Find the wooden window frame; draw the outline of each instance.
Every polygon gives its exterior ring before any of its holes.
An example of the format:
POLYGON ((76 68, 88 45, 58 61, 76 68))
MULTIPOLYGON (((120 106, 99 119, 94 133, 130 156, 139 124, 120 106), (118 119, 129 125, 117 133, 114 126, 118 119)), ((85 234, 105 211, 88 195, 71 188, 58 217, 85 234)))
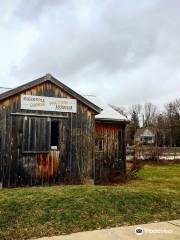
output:
MULTIPOLYGON (((23 129, 22 134, 23 132, 22 140, 23 138, 22 143, 22 153, 25 154, 38 154, 43 153, 48 154, 51 149, 50 143, 51 133, 51 124, 49 125, 49 129, 46 131, 49 131, 48 138, 47 150, 25 150, 25 143, 26 139, 25 138, 26 134, 25 133, 26 129, 25 125, 26 121, 30 120, 28 119, 33 119, 37 117, 27 116, 29 117, 25 116, 24 115, 23 124, 23 129)), ((51 122, 51 120, 47 118, 43 117, 38 118, 40 117, 37 118, 40 119, 46 120, 51 122)))
POLYGON ((104 139, 102 138, 96 138, 95 141, 95 152, 100 152, 98 153, 104 152, 104 139), (100 149, 100 140, 101 142, 102 149, 100 149))

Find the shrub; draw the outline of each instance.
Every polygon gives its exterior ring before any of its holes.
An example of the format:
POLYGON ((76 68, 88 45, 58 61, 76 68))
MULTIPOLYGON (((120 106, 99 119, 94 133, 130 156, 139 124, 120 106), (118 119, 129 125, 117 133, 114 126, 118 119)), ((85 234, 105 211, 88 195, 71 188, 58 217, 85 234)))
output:
POLYGON ((141 169, 142 169, 144 165, 143 162, 134 158, 133 162, 130 167, 128 171, 127 172, 127 180, 132 180, 139 179, 139 178, 138 174, 141 169))

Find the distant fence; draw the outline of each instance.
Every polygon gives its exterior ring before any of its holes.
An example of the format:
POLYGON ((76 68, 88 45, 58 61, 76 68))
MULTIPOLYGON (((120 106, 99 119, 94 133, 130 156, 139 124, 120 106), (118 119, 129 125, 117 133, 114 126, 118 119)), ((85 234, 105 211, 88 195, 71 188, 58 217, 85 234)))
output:
POLYGON ((131 160, 135 159, 142 160, 149 160, 156 161, 165 160, 169 161, 174 160, 180 160, 180 147, 163 147, 153 146, 135 145, 137 146, 127 147, 127 160, 131 160))

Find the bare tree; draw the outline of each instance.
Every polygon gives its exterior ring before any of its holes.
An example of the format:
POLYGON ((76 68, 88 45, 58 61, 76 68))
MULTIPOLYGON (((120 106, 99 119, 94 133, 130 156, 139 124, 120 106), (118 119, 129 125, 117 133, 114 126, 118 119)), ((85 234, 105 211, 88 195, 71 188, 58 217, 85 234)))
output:
POLYGON ((165 107, 165 113, 167 121, 167 126, 169 134, 169 145, 172 146, 180 145, 180 99, 176 99, 175 101, 168 103, 165 107))
POLYGON ((129 113, 130 118, 132 118, 133 115, 137 117, 136 118, 138 119, 138 126, 140 127, 142 124, 142 117, 141 119, 142 113, 142 105, 140 104, 133 104, 129 109, 128 113, 129 113))
POLYGON ((138 128, 142 126, 145 127, 153 127, 156 134, 156 145, 159 146, 180 146, 180 98, 165 105, 164 111, 160 113, 159 112, 157 107, 151 103, 147 103, 143 106, 139 104, 135 104, 130 107, 129 111, 122 107, 119 107, 111 105, 115 110, 129 118, 131 121, 129 125, 127 127, 127 142, 133 145, 134 135, 137 129, 138 128))
POLYGON ((151 103, 147 103, 144 105, 143 112, 143 126, 146 127, 153 126, 155 124, 156 118, 158 111, 157 107, 151 103))

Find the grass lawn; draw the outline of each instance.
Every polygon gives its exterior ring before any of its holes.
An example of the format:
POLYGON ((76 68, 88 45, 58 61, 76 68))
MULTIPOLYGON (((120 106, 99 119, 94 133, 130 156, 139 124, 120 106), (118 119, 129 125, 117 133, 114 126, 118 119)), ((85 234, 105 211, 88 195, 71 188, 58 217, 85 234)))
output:
POLYGON ((41 187, 26 188, 6 189, 0 190, 0 239, 26 239, 34 237, 57 235, 81 231, 126 225, 145 223, 156 221, 160 221, 180 218, 180 165, 172 165, 154 166, 146 165, 139 173, 140 179, 132 181, 125 185, 119 186, 63 186, 41 187))

